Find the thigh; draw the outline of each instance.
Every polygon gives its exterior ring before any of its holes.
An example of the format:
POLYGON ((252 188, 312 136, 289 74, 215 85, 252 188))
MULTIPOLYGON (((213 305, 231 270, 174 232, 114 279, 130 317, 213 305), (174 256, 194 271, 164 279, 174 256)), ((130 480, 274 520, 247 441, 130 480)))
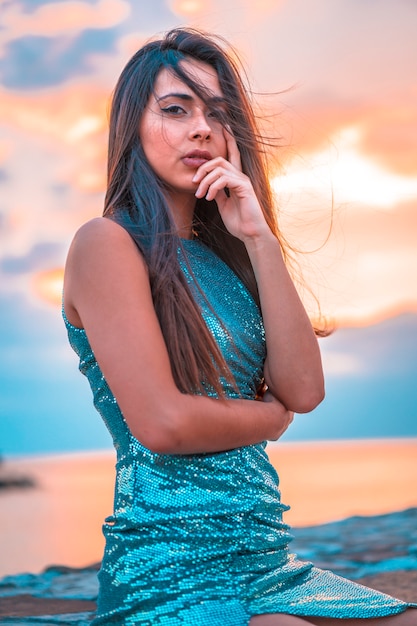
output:
POLYGON ((264 614, 260 615, 254 616, 250 619, 249 626, 308 626, 313 623, 307 618, 283 614, 264 614))

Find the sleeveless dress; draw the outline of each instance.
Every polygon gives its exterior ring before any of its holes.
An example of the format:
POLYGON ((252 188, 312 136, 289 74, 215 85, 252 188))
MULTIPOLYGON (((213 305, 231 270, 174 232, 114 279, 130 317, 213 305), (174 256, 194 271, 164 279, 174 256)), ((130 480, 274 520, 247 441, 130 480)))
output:
MULTIPOLYGON (((114 512, 103 524, 106 546, 99 577, 100 589, 94 626, 113 624, 143 626, 246 626, 253 614, 282 613, 344 618, 385 616, 403 612, 410 605, 300 561, 288 549, 292 537, 281 515, 290 508, 281 503, 277 473, 269 461, 263 443, 214 454, 178 455, 161 455, 151 452, 132 436, 115 399, 101 372, 84 331, 70 324, 64 315, 70 342, 80 359, 80 370, 89 379, 95 404, 113 438, 117 454, 114 512)), ((253 399, 262 376, 265 353, 265 336, 259 309, 245 287, 228 266, 199 240, 183 240, 178 253, 181 266, 208 327, 213 334, 234 375, 238 390, 225 384, 226 396, 253 399)))

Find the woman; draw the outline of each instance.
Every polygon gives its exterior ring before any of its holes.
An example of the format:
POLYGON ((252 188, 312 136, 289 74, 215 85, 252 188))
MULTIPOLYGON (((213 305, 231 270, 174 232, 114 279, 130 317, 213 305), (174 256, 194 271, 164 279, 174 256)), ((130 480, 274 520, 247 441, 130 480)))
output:
POLYGON ((114 94, 110 123, 108 182, 104 217, 90 221, 77 232, 67 260, 64 295, 64 316, 72 346, 80 357, 80 369, 89 379, 96 405, 113 437, 117 455, 114 513, 105 522, 106 548, 99 576, 100 588, 95 625, 114 624, 270 625, 323 624, 358 624, 361 617, 381 617, 384 624, 417 624, 416 615, 402 602, 337 577, 298 560, 288 552, 289 530, 282 520, 278 478, 265 453, 265 440, 278 439, 297 413, 310 411, 324 398, 323 376, 316 336, 286 269, 263 158, 251 108, 234 62, 212 38, 193 30, 177 29, 137 51, 122 73, 114 94))

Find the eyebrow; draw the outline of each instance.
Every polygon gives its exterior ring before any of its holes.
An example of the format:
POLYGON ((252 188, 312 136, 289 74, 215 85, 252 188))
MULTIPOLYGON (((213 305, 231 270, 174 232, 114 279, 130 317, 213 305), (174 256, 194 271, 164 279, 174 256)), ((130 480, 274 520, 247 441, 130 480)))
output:
MULTIPOLYGON (((171 92, 156 98, 156 102, 158 103, 163 100, 173 97, 185 101, 191 101, 195 98, 193 95, 177 92, 171 92)), ((207 99, 207 104, 211 105, 218 104, 226 104, 225 98, 221 96, 214 96, 207 99)))

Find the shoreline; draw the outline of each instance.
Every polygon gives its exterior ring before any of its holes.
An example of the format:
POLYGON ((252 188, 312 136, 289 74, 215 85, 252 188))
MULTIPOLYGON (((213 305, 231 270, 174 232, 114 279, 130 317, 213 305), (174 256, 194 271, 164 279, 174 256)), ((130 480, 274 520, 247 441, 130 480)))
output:
MULTIPOLYGON (((408 602, 417 602, 417 557, 412 550, 417 536, 417 439, 374 440, 310 442, 282 442, 269 444, 267 452, 280 477, 283 502, 290 502, 292 509, 285 514, 285 520, 293 527, 294 541, 292 547, 302 560, 311 560, 317 565, 408 602)), ((40 624, 65 623, 81 626, 90 623, 94 612, 97 592, 97 572, 104 544, 101 533, 101 523, 112 507, 115 453, 107 450, 7 458, 1 465, 0 474, 32 478, 36 487, 1 490, 0 496, 3 515, 0 523, 0 624, 27 626, 35 621, 40 624)))
MULTIPOLYGON (((311 560, 317 566, 393 596, 417 606, 417 556, 414 549, 417 524, 417 507, 405 511, 370 517, 353 517, 345 520, 303 529, 295 529, 294 547, 301 560, 311 560)), ((47 625, 54 623, 74 624, 74 626, 86 626, 93 618, 98 590, 97 574, 99 563, 89 567, 79 569, 57 566, 47 568, 39 575, 20 574, 0 580, 0 624, 27 626, 34 621, 47 625), (14 621, 25 617, 28 621, 14 621)))
MULTIPOLYGON (((101 530, 103 519, 112 512, 115 455, 113 451, 70 452, 72 453, 5 458, 1 471, 31 477, 37 485, 33 488, 3 490, 0 494, 3 518, 0 522, 0 577, 21 572, 39 572, 49 565, 58 563, 71 567, 85 567, 100 560, 104 545, 101 530)), ((291 508, 285 515, 285 521, 293 528, 320 525, 358 515, 370 516, 405 510, 417 506, 417 439, 383 439, 379 440, 346 440, 318 442, 282 442, 269 444, 267 449, 271 462, 278 471, 283 503, 290 504, 291 508)))
MULTIPOLYGON (((17 617, 39 617, 45 625, 49 623, 49 616, 68 616, 79 617, 80 621, 63 622, 84 625, 92 619, 96 606, 95 600, 70 599, 66 598, 43 598, 28 594, 21 594, 17 596, 0 597, 0 624, 5 623, 3 618, 12 618, 13 622, 7 620, 7 624, 22 624, 22 622, 15 622, 13 618, 17 617)), ((361 578, 356 581, 367 586, 407 602, 416 602, 417 570, 409 571, 402 571, 382 573, 378 575, 361 578)))

